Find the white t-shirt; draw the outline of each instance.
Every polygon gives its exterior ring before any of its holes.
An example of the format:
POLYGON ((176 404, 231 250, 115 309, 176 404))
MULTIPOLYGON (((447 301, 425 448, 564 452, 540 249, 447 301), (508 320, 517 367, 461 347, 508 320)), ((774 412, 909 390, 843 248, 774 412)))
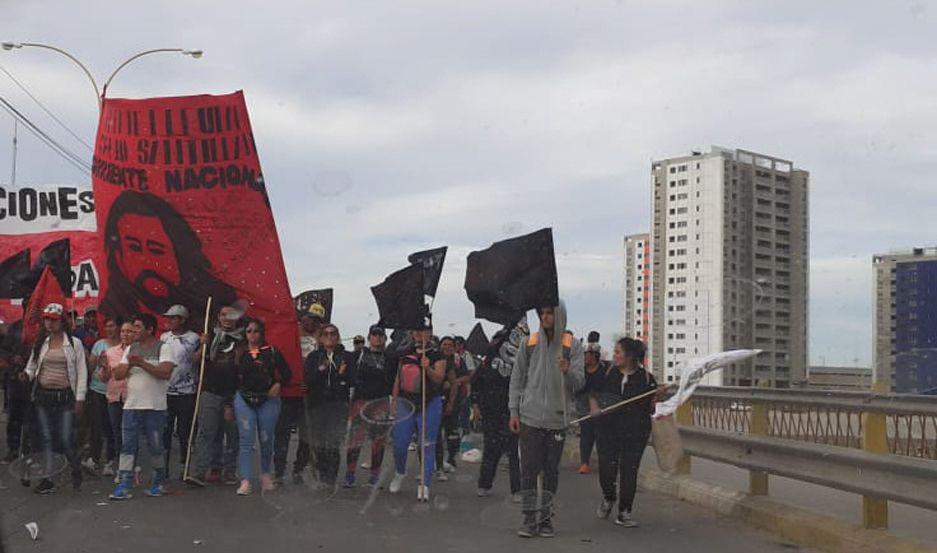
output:
MULTIPOLYGON (((131 366, 127 383, 127 393, 124 405, 124 410, 150 410, 165 411, 167 407, 167 396, 168 380, 156 378, 139 366, 131 366)), ((140 343, 133 343, 125 351, 120 363, 128 363, 129 355, 139 355, 148 363, 156 365, 166 362, 175 363, 172 349, 161 342, 156 341, 151 348, 144 350, 140 343)))
POLYGON ((169 346, 173 354, 174 361, 176 365, 169 379, 167 391, 168 395, 187 395, 196 393, 197 383, 196 376, 193 370, 193 353, 201 346, 198 334, 192 331, 188 331, 180 335, 170 332, 166 332, 161 335, 160 340, 169 346))

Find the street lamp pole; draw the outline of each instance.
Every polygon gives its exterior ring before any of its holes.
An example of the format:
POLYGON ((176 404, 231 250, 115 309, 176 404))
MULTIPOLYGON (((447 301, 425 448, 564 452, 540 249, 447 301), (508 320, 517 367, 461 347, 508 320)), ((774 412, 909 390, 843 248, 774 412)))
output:
POLYGON ((99 89, 96 81, 90 71, 78 59, 68 52, 60 48, 42 43, 28 43, 2 42, 0 46, 4 50, 8 51, 25 47, 34 47, 46 49, 56 52, 68 58, 80 68, 88 78, 92 85, 98 102, 99 112, 103 106, 103 99, 106 94, 108 87, 116 75, 126 66, 135 60, 144 56, 157 53, 170 52, 176 52, 197 59, 201 58, 203 54, 203 50, 193 50, 178 48, 162 48, 149 50, 141 52, 129 58, 119 65, 104 83, 103 89, 99 89))
POLYGON ((129 58, 119 65, 108 78, 105 82, 102 91, 101 97, 104 97, 110 84, 115 77, 121 70, 132 62, 144 56, 157 53, 172 52, 179 53, 197 59, 201 58, 203 54, 203 50, 192 50, 177 48, 160 48, 141 52, 129 58))
POLYGON ((46 49, 56 52, 66 57, 79 67, 89 79, 94 89, 95 95, 98 100, 99 110, 101 106, 101 95, 97 83, 87 67, 71 54, 60 48, 46 44, 23 42, 25 43, 3 42, 1 46, 3 50, 11 51, 15 48, 18 49, 24 47, 34 47, 46 49))

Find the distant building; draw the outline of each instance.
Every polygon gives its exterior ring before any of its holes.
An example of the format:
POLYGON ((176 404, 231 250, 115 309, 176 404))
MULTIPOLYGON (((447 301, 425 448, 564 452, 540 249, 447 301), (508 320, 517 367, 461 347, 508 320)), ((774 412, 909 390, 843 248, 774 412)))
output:
MULTIPOLYGON (((625 249, 624 322, 623 335, 630 337, 640 339, 649 345, 650 339, 651 280, 650 275, 652 260, 650 234, 645 233, 626 236, 624 244, 625 249)), ((653 371, 652 360, 649 355, 647 359, 646 369, 653 371)))
MULTIPOLYGON (((660 382, 678 380, 680 367, 694 357, 736 348, 755 348, 765 350, 756 358, 708 375, 703 384, 718 385, 789 387, 806 382, 808 262, 808 172, 795 168, 790 161, 747 151, 714 147, 708 152, 651 161, 651 183, 653 194, 651 238, 650 305, 643 301, 642 316, 649 315, 650 329, 641 333, 650 336, 649 357, 660 382)), ((636 330, 636 303, 624 327, 636 330)), ((628 253, 625 265, 634 265, 636 260, 628 253)))
POLYGON ((848 367, 816 366, 810 366, 808 373, 808 388, 850 391, 870 391, 872 380, 872 368, 848 367))
POLYGON ((874 294, 876 307, 874 382, 887 390, 903 393, 937 393, 937 246, 874 256, 873 263, 876 279, 874 294))

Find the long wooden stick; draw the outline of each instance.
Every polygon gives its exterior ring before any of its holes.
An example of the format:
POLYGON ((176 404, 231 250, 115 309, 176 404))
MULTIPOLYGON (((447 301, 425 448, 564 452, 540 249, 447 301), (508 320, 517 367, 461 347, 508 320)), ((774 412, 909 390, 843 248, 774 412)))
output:
POLYGON ((647 392, 622 401, 602 409, 598 414, 592 414, 578 418, 570 422, 569 425, 580 423, 587 420, 601 416, 618 409, 628 404, 647 397, 657 393, 658 391, 656 388, 647 392))
POLYGON ((192 444, 195 432, 204 377, 205 360, 208 343, 208 331, 210 320, 210 315, 212 302, 212 298, 210 295, 207 300, 204 322, 203 336, 205 336, 205 343, 202 344, 202 348, 195 406, 189 433, 186 457, 186 461, 184 469, 183 481, 188 481, 189 477, 189 470, 191 458, 192 444))
POLYGON ((422 360, 426 360, 426 340, 424 335, 422 343, 421 376, 422 380, 421 393, 422 397, 421 401, 422 405, 421 418, 420 459, 421 457, 420 476, 420 487, 418 490, 418 501, 423 499, 423 496, 426 485, 425 478, 426 456, 427 456, 425 445, 426 445, 426 388, 427 384, 426 375, 426 369, 422 367, 422 360))

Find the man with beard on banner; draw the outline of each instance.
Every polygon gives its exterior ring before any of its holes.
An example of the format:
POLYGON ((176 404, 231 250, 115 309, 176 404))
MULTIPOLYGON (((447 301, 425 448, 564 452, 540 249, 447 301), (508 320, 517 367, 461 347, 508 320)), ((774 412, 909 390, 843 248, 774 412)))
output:
MULTIPOLYGON (((134 191, 125 191, 119 195, 110 208, 104 232, 104 242, 107 261, 108 279, 101 309, 105 314, 125 316, 142 311, 162 314, 174 305, 201 306, 209 295, 220 305, 230 304, 237 298, 234 289, 210 273, 212 265, 204 253, 202 241, 186 220, 165 200, 157 196, 134 191)), ((199 329, 203 320, 198 309, 194 309, 191 324, 199 329)))

